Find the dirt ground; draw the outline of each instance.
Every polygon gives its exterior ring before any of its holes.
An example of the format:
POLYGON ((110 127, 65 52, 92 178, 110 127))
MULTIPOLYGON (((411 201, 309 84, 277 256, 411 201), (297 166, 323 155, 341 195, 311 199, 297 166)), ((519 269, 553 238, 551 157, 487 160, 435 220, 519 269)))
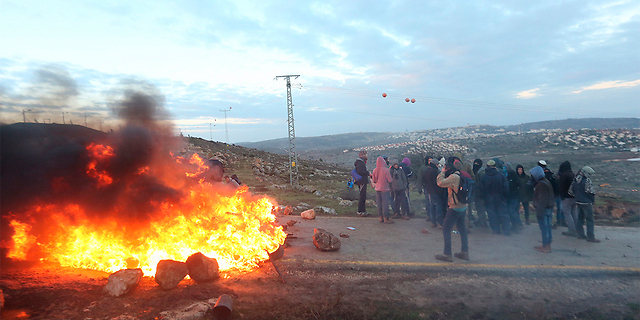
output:
MULTIPOLYGON (((179 310, 191 304, 228 294, 233 298, 233 319, 640 319, 640 239, 637 228, 596 227, 596 236, 602 239, 602 243, 596 244, 560 235, 561 229, 554 230, 553 252, 549 254, 536 252, 532 247, 539 244, 539 231, 534 224, 528 225, 522 233, 509 237, 493 235, 485 228, 473 228, 469 236, 471 260, 445 263, 433 259, 433 255, 442 252, 442 234, 440 230, 427 228, 428 233, 420 232, 429 224, 422 219, 399 220, 393 225, 379 224, 376 218, 319 217, 314 220, 304 220, 297 216, 281 216, 279 222, 297 221, 287 232, 296 236, 288 242, 284 257, 275 262, 284 277, 285 284, 268 262, 254 272, 221 279, 201 285, 185 278, 176 288, 166 291, 160 288, 152 278, 146 277, 132 293, 119 298, 108 297, 103 291, 108 275, 102 272, 58 267, 50 265, 2 262, 0 285, 6 299, 1 319, 159 319, 162 311, 179 310), (314 247, 310 239, 314 228, 322 228, 335 234, 346 233, 350 238, 341 238, 342 247, 337 252, 321 252, 314 247)), ((453 234, 453 248, 456 252, 460 246, 458 234, 453 234)))

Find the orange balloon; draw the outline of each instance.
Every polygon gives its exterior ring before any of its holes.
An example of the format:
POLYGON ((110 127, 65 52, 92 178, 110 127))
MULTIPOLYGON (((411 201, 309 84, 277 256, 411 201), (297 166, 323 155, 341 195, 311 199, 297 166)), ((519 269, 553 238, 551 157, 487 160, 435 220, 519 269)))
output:
POLYGON ((385 97, 388 95, 385 93, 383 93, 382 96, 385 97))
POLYGON ((408 102, 411 100, 408 98, 406 98, 405 101, 408 102))
POLYGON ((411 99, 411 102, 414 103, 417 101, 415 99, 411 99))

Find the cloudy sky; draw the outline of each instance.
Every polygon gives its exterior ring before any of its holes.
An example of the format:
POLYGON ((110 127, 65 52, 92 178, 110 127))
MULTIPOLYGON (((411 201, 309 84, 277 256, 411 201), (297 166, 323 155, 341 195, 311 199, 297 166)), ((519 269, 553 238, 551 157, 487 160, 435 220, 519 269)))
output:
POLYGON ((105 129, 116 126, 110 107, 120 99, 126 88, 141 88, 160 96, 178 132, 225 142, 225 114, 230 143, 287 137, 287 115, 286 80, 273 78, 282 75, 301 75, 291 80, 296 136, 315 136, 348 132, 385 131, 397 132, 478 124, 503 125, 535 121, 590 117, 640 117, 640 2, 631 0, 597 1, 316 1, 36 1, 0 0, 0 105, 3 123, 30 121, 80 124, 105 129))

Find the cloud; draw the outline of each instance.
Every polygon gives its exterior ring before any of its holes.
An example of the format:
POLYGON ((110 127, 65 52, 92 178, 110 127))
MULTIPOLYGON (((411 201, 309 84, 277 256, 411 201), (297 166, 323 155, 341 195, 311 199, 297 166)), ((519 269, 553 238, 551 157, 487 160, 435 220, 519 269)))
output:
POLYGON ((541 89, 540 88, 536 88, 534 89, 518 92, 516 95, 517 98, 522 99, 529 99, 534 98, 539 96, 541 95, 537 92, 541 89))
POLYGON ((623 82, 620 79, 615 81, 601 82, 590 86, 584 87, 582 89, 572 92, 578 94, 584 91, 593 90, 598 90, 616 88, 625 88, 639 86, 640 84, 640 80, 631 81, 623 82))

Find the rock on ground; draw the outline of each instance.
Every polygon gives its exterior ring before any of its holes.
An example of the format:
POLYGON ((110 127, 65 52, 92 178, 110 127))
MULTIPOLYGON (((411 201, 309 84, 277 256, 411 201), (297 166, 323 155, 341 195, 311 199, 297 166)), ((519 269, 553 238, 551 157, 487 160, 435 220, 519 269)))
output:
POLYGON ((197 282, 205 282, 213 280, 219 277, 219 267, 216 259, 207 257, 203 254, 199 252, 192 254, 187 260, 186 263, 188 269, 188 273, 193 280, 197 282))
POLYGON ((156 269, 155 280, 162 288, 166 290, 171 289, 177 286, 182 279, 188 274, 188 269, 186 263, 178 261, 170 260, 162 260, 158 262, 156 269))
POLYGON ((124 269, 114 273, 109 276, 107 285, 105 286, 104 290, 109 296, 119 297, 126 294, 130 292, 137 287, 141 280, 144 275, 142 269, 124 269))
POLYGON ((301 214, 301 216, 302 218, 311 220, 315 219, 316 215, 314 209, 308 209, 310 210, 303 211, 301 214))
POLYGON ((341 242, 339 238, 323 229, 314 229, 313 242, 315 246, 319 249, 323 251, 335 251, 339 249, 341 245, 341 242))

